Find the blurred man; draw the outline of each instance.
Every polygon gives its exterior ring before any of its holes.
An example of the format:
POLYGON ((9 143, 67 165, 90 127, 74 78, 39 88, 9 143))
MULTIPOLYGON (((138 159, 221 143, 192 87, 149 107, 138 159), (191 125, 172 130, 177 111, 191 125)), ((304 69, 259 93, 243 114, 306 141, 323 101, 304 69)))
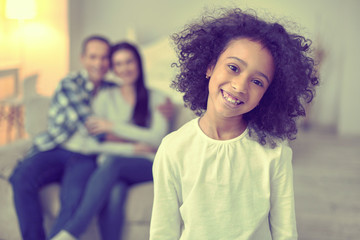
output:
POLYGON ((61 182, 61 208, 55 223, 50 232, 50 236, 59 231, 70 217, 80 200, 88 178, 96 167, 96 155, 88 155, 71 151, 71 146, 66 143, 76 131, 84 125, 88 117, 92 115, 91 104, 92 99, 100 89, 113 85, 103 80, 109 68, 109 59, 110 45, 108 40, 101 36, 91 36, 83 41, 81 60, 84 69, 76 73, 70 74, 60 82, 52 99, 49 111, 48 130, 40 134, 35 138, 31 149, 23 161, 21 161, 15 169, 10 179, 14 194, 14 202, 22 236, 24 240, 39 240, 46 239, 43 223, 43 214, 39 199, 39 190, 44 186, 53 182, 61 182))

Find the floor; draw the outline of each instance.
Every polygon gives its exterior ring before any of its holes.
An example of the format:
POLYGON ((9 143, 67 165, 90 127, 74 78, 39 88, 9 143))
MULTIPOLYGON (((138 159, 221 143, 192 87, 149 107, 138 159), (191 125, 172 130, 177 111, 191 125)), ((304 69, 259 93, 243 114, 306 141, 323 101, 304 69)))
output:
POLYGON ((323 131, 312 131, 300 132, 297 139, 292 144, 294 156, 293 160, 296 209, 299 240, 355 240, 360 239, 360 136, 356 137, 337 137, 335 134, 323 131))

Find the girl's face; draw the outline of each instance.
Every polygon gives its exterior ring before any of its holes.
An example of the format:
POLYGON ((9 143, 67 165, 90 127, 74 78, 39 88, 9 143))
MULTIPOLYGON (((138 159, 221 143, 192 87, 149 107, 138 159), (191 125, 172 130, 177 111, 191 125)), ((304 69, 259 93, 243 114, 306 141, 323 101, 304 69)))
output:
POLYGON ((259 43, 245 38, 230 41, 225 51, 219 57, 215 65, 208 68, 206 76, 210 76, 209 87, 209 93, 207 111, 211 111, 217 115, 225 118, 232 117, 239 117, 255 108, 259 103, 272 81, 274 73, 274 64, 272 56, 268 50, 259 43))
POLYGON ((136 58, 134 54, 131 50, 126 49, 122 49, 115 52, 112 57, 113 69, 114 73, 121 79, 123 84, 130 85, 135 84, 139 76, 139 66, 136 58))

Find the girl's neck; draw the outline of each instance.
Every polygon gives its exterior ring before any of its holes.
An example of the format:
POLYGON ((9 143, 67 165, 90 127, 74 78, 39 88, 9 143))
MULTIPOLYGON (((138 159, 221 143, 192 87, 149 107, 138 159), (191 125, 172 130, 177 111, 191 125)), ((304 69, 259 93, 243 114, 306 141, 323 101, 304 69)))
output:
POLYGON ((213 139, 220 140, 227 140, 232 139, 237 137, 243 133, 247 127, 245 120, 241 116, 230 118, 216 118, 212 116, 207 112, 205 112, 204 116, 201 117, 199 123, 201 130, 209 137, 213 139))
POLYGON ((126 85, 122 85, 120 89, 122 95, 126 102, 127 102, 131 105, 135 105, 136 99, 136 92, 135 85, 131 84, 124 84, 126 85))

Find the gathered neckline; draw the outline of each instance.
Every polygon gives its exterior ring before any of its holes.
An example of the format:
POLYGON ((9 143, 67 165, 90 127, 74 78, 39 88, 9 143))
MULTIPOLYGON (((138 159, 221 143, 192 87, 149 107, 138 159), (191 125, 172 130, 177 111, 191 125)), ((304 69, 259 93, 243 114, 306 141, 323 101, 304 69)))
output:
POLYGON ((199 130, 200 135, 205 139, 210 142, 221 144, 228 144, 233 142, 238 141, 243 138, 247 135, 248 135, 248 127, 238 136, 231 139, 224 140, 214 139, 205 134, 201 128, 199 124, 200 117, 196 117, 198 118, 194 119, 193 123, 196 124, 196 128, 198 132, 199 130))

